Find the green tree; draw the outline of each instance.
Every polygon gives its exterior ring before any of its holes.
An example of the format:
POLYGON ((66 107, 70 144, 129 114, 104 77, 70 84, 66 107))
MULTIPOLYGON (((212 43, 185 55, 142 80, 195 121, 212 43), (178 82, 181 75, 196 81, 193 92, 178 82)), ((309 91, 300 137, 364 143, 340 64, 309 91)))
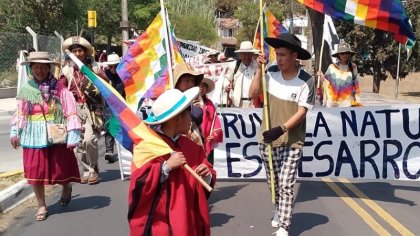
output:
POLYGON ((173 18, 171 23, 174 27, 175 31, 175 35, 179 38, 189 40, 198 41, 202 44, 211 47, 217 39, 217 36, 215 32, 214 27, 212 24, 201 17, 197 15, 177 15, 173 18))
MULTIPOLYGON (((253 41, 259 18, 259 3, 248 0, 243 3, 239 6, 235 12, 234 17, 240 20, 241 26, 238 33, 236 37, 239 42, 247 40, 249 41, 253 41)), ((268 1, 267 4, 268 9, 274 14, 279 21, 283 21, 286 15, 285 15, 287 10, 286 5, 277 1, 268 1)))

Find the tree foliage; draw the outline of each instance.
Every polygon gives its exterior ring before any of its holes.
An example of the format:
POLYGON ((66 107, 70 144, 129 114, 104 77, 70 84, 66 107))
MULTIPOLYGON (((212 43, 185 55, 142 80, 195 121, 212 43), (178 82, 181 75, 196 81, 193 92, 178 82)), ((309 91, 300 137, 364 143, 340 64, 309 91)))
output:
MULTIPOLYGON (((248 40, 249 41, 253 41, 259 18, 259 4, 260 3, 248 0, 243 2, 237 9, 234 14, 234 17, 238 19, 241 23, 241 27, 236 38, 238 39, 238 43, 242 41, 248 40)), ((286 5, 277 1, 267 1, 267 6, 270 11, 274 14, 279 21, 283 21, 286 17, 286 5)))

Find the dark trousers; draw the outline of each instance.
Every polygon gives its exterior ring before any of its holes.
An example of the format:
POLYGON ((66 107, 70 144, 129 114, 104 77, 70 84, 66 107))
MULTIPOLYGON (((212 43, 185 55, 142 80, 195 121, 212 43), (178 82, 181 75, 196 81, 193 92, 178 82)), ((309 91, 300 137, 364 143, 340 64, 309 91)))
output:
POLYGON ((114 147, 115 141, 114 137, 112 137, 107 131, 104 136, 105 136, 105 143, 106 153, 114 153, 114 147))
POLYGON ((106 132, 104 136, 105 136, 105 143, 106 153, 114 153, 114 149, 115 139, 110 134, 107 130, 108 130, 108 123, 110 119, 112 116, 112 112, 108 106, 105 106, 104 112, 105 124, 106 132))

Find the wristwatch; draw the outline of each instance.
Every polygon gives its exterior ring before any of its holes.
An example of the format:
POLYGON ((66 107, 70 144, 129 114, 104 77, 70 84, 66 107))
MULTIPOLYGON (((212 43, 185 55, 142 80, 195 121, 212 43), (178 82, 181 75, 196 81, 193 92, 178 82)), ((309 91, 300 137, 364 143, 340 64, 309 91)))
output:
POLYGON ((282 130, 284 133, 288 131, 288 128, 284 125, 282 125, 280 126, 282 130))

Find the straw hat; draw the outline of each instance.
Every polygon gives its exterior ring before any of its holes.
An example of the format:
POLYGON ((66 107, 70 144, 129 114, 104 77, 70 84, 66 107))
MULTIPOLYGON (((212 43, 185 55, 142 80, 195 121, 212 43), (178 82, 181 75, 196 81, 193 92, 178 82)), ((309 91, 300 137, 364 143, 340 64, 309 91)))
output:
POLYGON ((307 60, 311 58, 311 54, 306 50, 301 47, 301 42, 299 38, 293 34, 289 33, 283 33, 277 38, 273 38, 269 37, 264 39, 270 46, 275 48, 284 47, 289 48, 296 51, 298 55, 297 58, 301 60, 307 60))
POLYGON ((242 43, 241 41, 240 48, 237 50, 233 52, 238 53, 245 53, 247 52, 256 54, 257 52, 258 54, 258 50, 256 50, 253 46, 251 41, 243 41, 242 43))
POLYGON ((205 83, 207 86, 207 90, 206 94, 211 92, 215 89, 215 85, 214 81, 207 77, 204 77, 202 81, 201 82, 201 83, 205 83))
POLYGON ((176 85, 181 76, 185 74, 189 74, 195 77, 195 86, 198 86, 202 80, 204 76, 205 75, 194 70, 191 66, 186 63, 180 63, 175 66, 173 70, 174 70, 174 85, 176 85))
POLYGON ((101 64, 108 65, 114 65, 119 64, 121 60, 120 59, 120 58, 117 53, 113 53, 107 56, 107 60, 106 62, 102 62, 101 64))
POLYGON ((56 62, 51 60, 49 56, 48 52, 30 52, 29 56, 27 57, 27 61, 22 62, 21 65, 27 65, 31 63, 36 63, 51 64, 55 65, 59 63, 56 62))
POLYGON ((351 48, 349 44, 344 42, 340 42, 338 45, 337 50, 334 54, 331 55, 334 57, 339 57, 337 56, 341 53, 343 53, 347 52, 352 54, 353 55, 357 54, 351 49, 351 48))
POLYGON ((162 94, 158 97, 152 106, 152 111, 144 122, 151 125, 161 124, 165 122, 174 117, 180 113, 193 103, 199 92, 199 87, 194 87, 183 92, 177 89, 173 89, 167 90, 162 94))
POLYGON ((79 45, 85 47, 87 50, 87 55, 89 56, 93 55, 93 48, 89 41, 82 37, 77 36, 73 36, 73 37, 68 38, 63 42, 62 49, 63 53, 67 49, 73 45, 79 45))

